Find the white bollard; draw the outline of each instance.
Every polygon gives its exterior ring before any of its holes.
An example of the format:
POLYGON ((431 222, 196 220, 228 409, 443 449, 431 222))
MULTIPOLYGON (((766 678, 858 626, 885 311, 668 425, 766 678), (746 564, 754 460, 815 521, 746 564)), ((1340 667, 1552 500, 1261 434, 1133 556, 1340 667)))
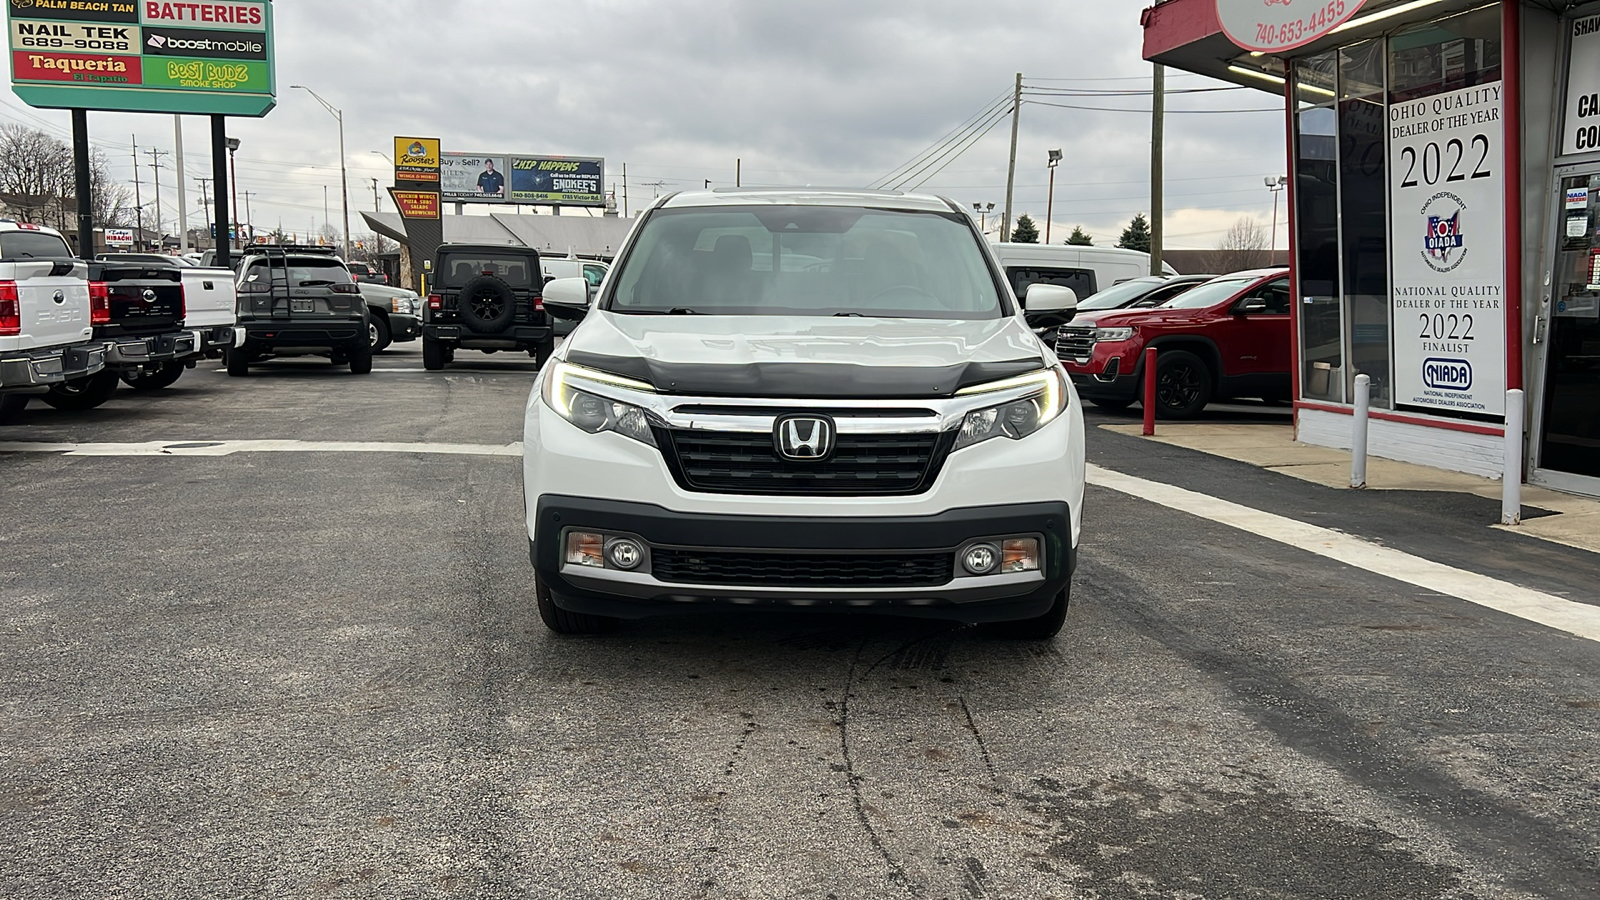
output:
POLYGON ((1504 440, 1504 465, 1502 477, 1502 525, 1518 525, 1521 521, 1521 487, 1523 470, 1524 392, 1519 389, 1509 389, 1506 394, 1506 422, 1504 440))
POLYGON ((1367 484, 1367 451, 1370 401, 1370 375, 1360 374, 1355 377, 1355 400, 1352 435, 1351 487, 1357 489, 1365 488, 1367 484))

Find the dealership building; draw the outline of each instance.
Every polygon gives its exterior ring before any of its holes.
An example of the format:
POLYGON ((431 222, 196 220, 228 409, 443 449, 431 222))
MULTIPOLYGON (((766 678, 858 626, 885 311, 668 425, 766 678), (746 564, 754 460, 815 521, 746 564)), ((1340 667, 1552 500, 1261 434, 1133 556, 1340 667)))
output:
POLYGON ((1523 422, 1524 479, 1550 488, 1600 496, 1600 4, 1543 0, 1165 0, 1143 12, 1145 59, 1285 96, 1292 278, 1296 439, 1318 445, 1350 447, 1357 374, 1370 378, 1371 454, 1499 478, 1504 466, 1507 422, 1523 422))

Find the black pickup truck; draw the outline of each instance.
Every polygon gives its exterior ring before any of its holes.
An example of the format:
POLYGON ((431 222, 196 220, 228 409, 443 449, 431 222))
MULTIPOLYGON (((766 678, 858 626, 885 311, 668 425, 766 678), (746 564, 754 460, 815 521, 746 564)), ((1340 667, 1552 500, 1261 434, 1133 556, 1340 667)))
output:
POLYGON ((83 410, 97 407, 111 398, 120 380, 139 390, 156 390, 170 385, 203 355, 205 347, 197 345, 197 332, 183 329, 186 310, 180 267, 153 262, 88 261, 90 299, 108 303, 110 320, 94 325, 94 339, 106 342, 105 368, 96 374, 52 385, 42 400, 58 409, 83 410))
POLYGON ((434 277, 424 311, 422 340, 424 369, 437 371, 453 360, 456 347, 492 353, 501 350, 525 351, 542 365, 554 349, 555 339, 551 318, 542 307, 543 279, 538 251, 524 246, 447 244, 440 247, 435 260, 434 277))

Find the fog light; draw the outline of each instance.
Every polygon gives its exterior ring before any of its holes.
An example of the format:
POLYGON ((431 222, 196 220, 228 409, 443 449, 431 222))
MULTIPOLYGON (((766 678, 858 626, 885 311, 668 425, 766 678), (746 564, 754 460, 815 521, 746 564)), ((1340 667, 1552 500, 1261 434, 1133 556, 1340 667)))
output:
POLYGON ((615 568, 626 570, 631 570, 636 568, 644 561, 644 552, 641 546, 633 540, 624 538, 611 541, 606 549, 606 557, 615 568))
POLYGON ((603 568, 605 564, 603 553, 604 547, 604 536, 596 533, 570 532, 567 536, 566 563, 571 564, 603 568))
POLYGON ((1000 561, 1000 550, 992 544, 980 543, 968 547, 962 556, 962 566, 969 573, 975 575, 989 574, 995 570, 1000 561))
POLYGON ((1000 570, 1004 573, 1035 571, 1040 568, 1039 542, 1033 538, 1004 540, 1003 559, 1000 570))

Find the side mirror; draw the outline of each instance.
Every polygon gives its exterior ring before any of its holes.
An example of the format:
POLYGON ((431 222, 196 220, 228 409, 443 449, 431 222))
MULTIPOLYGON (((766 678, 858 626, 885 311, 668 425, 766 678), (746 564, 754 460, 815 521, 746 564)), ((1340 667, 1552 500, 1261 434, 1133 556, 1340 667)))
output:
POLYGON ((1076 314, 1077 298, 1075 291, 1062 286, 1039 283, 1028 285, 1023 297, 1024 317, 1029 327, 1040 328, 1063 325, 1071 321, 1076 314))
POLYGON ((585 279, 578 277, 553 279, 545 283, 542 292, 543 303, 546 311, 556 318, 575 321, 583 319, 588 312, 591 298, 589 287, 585 279))
POLYGON ((1234 308, 1233 312, 1237 315, 1246 315, 1256 313, 1263 313, 1267 311, 1268 305, 1266 299, 1261 297, 1248 297, 1238 303, 1234 308))

